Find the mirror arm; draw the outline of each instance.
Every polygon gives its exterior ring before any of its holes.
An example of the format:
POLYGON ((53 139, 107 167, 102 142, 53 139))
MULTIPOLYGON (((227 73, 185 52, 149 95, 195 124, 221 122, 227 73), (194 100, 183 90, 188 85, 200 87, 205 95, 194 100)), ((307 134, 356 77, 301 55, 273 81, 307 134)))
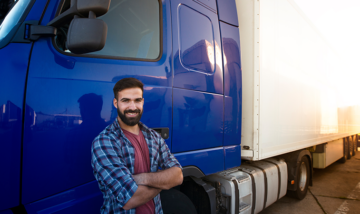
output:
POLYGON ((25 34, 25 39, 28 39, 34 41, 38 40, 39 38, 44 36, 48 36, 52 37, 56 35, 57 31, 58 30, 54 27, 50 26, 32 25, 26 25, 25 28, 26 28, 26 32, 29 32, 29 34, 25 34))
POLYGON ((78 12, 77 7, 77 5, 76 0, 72 0, 71 3, 71 7, 67 10, 56 17, 47 24, 49 26, 58 27, 67 22, 71 21, 74 17, 76 15, 80 17, 84 17, 78 12))

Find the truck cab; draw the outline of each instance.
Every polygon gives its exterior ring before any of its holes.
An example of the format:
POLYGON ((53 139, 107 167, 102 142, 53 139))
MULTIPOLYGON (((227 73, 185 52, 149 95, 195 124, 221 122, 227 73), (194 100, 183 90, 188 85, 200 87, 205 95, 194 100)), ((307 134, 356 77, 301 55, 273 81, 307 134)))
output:
MULTIPOLYGON (((91 16, 89 10, 72 16, 67 20, 55 23, 54 19, 71 10, 74 6, 79 8, 86 1, 54 0, 20 0, 8 2, 6 17, 3 12, 0 32, 0 59, 1 63, 0 80, 0 113, 1 165, 5 173, 0 178, 0 213, 19 213, 25 211, 29 213, 98 213, 102 203, 102 195, 92 173, 90 148, 92 141, 104 128, 115 120, 117 113, 112 104, 113 97, 112 88, 117 81, 126 77, 135 77, 144 83, 144 111, 141 122, 161 133, 171 151, 183 166, 185 177, 199 177, 222 171, 240 165, 241 111, 241 73, 239 33, 235 1, 195 0, 112 0, 106 14, 91 16), (102 20, 107 25, 106 42, 101 50, 78 54, 69 49, 67 39, 73 19, 91 19, 102 20)), ((6 2, 1 2, 3 9, 6 2)))

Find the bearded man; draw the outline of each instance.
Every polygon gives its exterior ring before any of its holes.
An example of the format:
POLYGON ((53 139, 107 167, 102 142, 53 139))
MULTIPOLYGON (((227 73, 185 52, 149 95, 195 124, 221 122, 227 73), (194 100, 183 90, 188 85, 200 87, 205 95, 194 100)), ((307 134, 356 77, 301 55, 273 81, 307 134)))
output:
POLYGON ((114 96, 113 104, 117 109, 118 115, 117 119, 97 136, 92 144, 92 162, 93 172, 96 179, 103 194, 104 202, 101 208, 101 213, 163 213, 159 193, 163 190, 167 190, 182 183, 183 178, 181 166, 171 153, 166 144, 159 134, 155 131, 150 129, 140 122, 143 111, 144 98, 143 97, 143 83, 134 78, 124 78, 117 82, 113 88, 114 96))

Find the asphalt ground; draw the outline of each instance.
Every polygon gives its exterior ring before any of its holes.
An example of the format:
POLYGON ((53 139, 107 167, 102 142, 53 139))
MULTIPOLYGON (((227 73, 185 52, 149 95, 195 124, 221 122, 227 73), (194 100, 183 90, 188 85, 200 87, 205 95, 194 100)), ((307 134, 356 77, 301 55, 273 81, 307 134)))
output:
POLYGON ((355 156, 348 160, 344 164, 336 162, 324 169, 314 169, 313 182, 313 186, 309 188, 306 196, 302 201, 286 196, 284 197, 261 212, 259 214, 338 214, 360 214, 360 151, 358 151, 355 156))

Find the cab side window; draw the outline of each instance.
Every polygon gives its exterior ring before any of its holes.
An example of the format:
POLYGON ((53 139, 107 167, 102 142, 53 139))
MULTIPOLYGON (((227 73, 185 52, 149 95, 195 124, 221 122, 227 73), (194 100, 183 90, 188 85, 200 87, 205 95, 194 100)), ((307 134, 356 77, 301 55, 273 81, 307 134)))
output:
MULTIPOLYGON (((94 57, 113 58, 141 59, 154 60, 160 56, 160 44, 161 40, 160 29, 160 4, 159 0, 112 0, 110 6, 109 11, 104 15, 96 18, 104 20, 108 27, 107 37, 105 46, 102 50, 90 53, 85 55, 94 57)), ((66 52, 70 52, 66 46, 66 34, 70 23, 58 28, 58 34, 55 38, 55 43, 59 49, 66 52)), ((70 0, 66 0, 62 5, 61 12, 65 11, 70 6, 70 0)))
POLYGON ((14 27, 16 27, 18 23, 22 22, 23 17, 26 11, 26 10, 32 2, 32 0, 0 0, 0 48, 2 48, 6 46, 10 40, 14 35, 16 31, 13 31, 14 27))
POLYGON ((0 1, 0 26, 2 22, 4 20, 6 16, 10 11, 17 1, 15 0, 4 0, 0 1))

